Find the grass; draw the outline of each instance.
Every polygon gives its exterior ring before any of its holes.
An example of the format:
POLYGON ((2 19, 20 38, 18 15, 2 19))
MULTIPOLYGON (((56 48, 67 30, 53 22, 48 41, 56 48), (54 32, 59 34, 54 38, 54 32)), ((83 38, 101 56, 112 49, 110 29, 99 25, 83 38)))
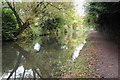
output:
POLYGON ((94 54, 92 54, 92 49, 91 51, 92 43, 91 41, 88 41, 81 52, 79 56, 74 62, 71 60, 66 61, 63 65, 62 67, 61 65, 61 69, 59 73, 60 75, 61 73, 61 77, 64 78, 98 78, 99 76, 99 75, 96 71, 96 66, 91 64, 95 63, 93 64, 97 63, 94 61, 94 54))
POLYGON ((84 57, 80 56, 76 59, 77 60, 73 62, 72 60, 68 60, 65 64, 64 62, 64 66, 61 67, 61 74, 62 72, 61 76, 64 78, 73 78, 74 76, 74 78, 78 77, 82 77, 82 73, 84 73, 85 68, 84 61, 84 57))

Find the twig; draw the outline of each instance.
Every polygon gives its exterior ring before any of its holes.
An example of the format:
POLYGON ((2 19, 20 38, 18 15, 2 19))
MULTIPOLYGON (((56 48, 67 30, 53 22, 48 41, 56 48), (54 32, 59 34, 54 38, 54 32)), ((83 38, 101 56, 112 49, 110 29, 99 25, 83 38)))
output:
POLYGON ((34 69, 34 70, 38 75, 42 80, 42 77, 36 69, 34 69))
POLYGON ((22 79, 23 80, 24 78, 25 72, 25 68, 23 74, 22 79))
POLYGON ((36 79, 36 75, 34 69, 32 69, 33 71, 34 80, 36 79))
POLYGON ((11 79, 10 78, 17 69, 18 68, 20 63, 21 63, 22 54, 20 52, 18 58, 18 59, 16 64, 13 70, 7 79, 7 80, 11 79))

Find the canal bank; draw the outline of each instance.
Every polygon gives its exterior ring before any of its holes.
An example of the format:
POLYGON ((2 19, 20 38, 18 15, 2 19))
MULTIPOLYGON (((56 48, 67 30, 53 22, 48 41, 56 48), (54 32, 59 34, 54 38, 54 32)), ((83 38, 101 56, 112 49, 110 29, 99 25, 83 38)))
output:
POLYGON ((76 78, 74 77, 81 78, 118 78, 118 46, 117 42, 113 41, 113 39, 107 35, 97 31, 92 30, 91 32, 90 30, 88 37, 87 42, 80 53, 80 54, 77 59, 76 59, 74 63, 70 63, 66 65, 69 66, 70 69, 69 70, 65 72, 63 77, 69 77, 74 78, 72 77, 76 78))

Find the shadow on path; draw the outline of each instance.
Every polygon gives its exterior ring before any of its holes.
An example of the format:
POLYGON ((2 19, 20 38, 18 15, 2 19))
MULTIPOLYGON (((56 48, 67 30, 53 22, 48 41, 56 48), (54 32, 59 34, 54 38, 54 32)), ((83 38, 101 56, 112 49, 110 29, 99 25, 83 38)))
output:
POLYGON ((90 31, 89 33, 88 40, 87 46, 88 48, 83 49, 82 55, 86 55, 85 56, 87 55, 88 58, 93 57, 89 60, 92 60, 87 66, 91 65, 92 66, 88 68, 93 68, 92 71, 93 69, 98 72, 96 73, 99 74, 99 77, 104 78, 118 78, 118 46, 117 42, 113 41, 112 38, 111 38, 108 36, 104 34, 97 31, 90 31), (89 44, 90 42, 90 45, 88 45, 89 44), (93 67, 94 64, 94 69, 93 67))

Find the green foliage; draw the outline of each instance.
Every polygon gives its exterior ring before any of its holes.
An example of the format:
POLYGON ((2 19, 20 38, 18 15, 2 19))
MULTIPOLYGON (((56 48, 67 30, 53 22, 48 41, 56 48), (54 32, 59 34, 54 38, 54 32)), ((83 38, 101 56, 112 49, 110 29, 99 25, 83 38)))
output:
POLYGON ((84 20, 85 24, 88 24, 86 25, 91 26, 98 30, 102 32, 104 32, 108 34, 112 35, 117 38, 118 38, 119 35, 120 37, 120 34, 118 30, 119 30, 119 24, 120 26, 119 21, 120 13, 119 6, 120 8, 120 3, 114 2, 109 3, 111 2, 104 3, 106 2, 90 2, 92 3, 87 3, 86 9, 86 13, 87 15, 84 20))
POLYGON ((70 24, 71 23, 73 19, 70 17, 73 17, 74 14, 72 13, 74 12, 73 9, 73 3, 66 3, 62 2, 64 3, 59 2, 61 3, 49 2, 50 3, 46 2, 41 3, 39 2, 35 2, 31 3, 13 3, 15 4, 15 8, 16 10, 19 15, 19 16, 22 20, 24 23, 28 18, 30 23, 30 28, 28 28, 27 31, 25 30, 22 34, 21 37, 25 36, 28 37, 30 35, 31 38, 31 35, 38 36, 42 34, 55 33, 55 34, 58 33, 58 29, 59 31, 59 32, 63 30, 63 26, 66 24, 70 24), (32 31, 30 32, 32 34, 26 34, 29 33, 28 31, 32 31), (28 29, 32 29, 30 30, 28 30, 28 29), (36 24, 37 22, 37 26, 36 24))
POLYGON ((13 39, 14 38, 14 34, 17 29, 17 24, 16 19, 13 13, 10 9, 6 8, 3 8, 2 11, 2 31, 3 39, 7 40, 8 39, 13 39))
POLYGON ((61 27, 62 25, 61 26, 62 20, 62 18, 57 18, 57 17, 53 19, 49 19, 44 22, 43 30, 44 28, 50 31, 53 31, 61 27))
POLYGON ((19 34, 19 38, 23 38, 26 39, 31 37, 31 39, 33 35, 33 31, 30 27, 26 29, 25 29, 23 33, 20 35, 19 34))
MULTIPOLYGON (((16 11, 20 19, 19 23, 20 22, 26 23, 24 22, 29 21, 30 25, 25 28, 25 29, 19 37, 20 38, 27 37, 25 38, 29 37, 31 37, 29 38, 34 37, 46 34, 52 33, 56 34, 60 33, 58 34, 63 34, 63 36, 65 31, 71 33, 73 30, 73 26, 74 24, 76 25, 75 28, 77 28, 81 29, 80 25, 81 25, 82 22, 81 17, 75 16, 74 7, 73 3, 69 2, 70 3, 61 2, 63 3, 56 2, 58 3, 52 2, 40 2, 42 3, 38 2, 34 2, 30 3, 28 2, 18 3, 14 2, 14 6, 12 5, 12 6, 16 11), (73 21, 77 21, 77 23, 74 23, 75 22, 73 21), (66 26, 68 27, 65 27, 66 26)), ((4 36, 8 37, 12 35, 12 37, 14 37, 14 33, 10 32, 4 36)), ((12 31, 15 32, 17 27, 13 26, 15 27, 11 27, 13 28, 11 29, 16 28, 12 31)), ((5 29, 4 28, 3 33, 5 33, 5 29)), ((9 21, 5 21, 10 23, 12 22, 9 21)), ((6 28, 6 30, 9 30, 9 28, 6 28)), ((20 27, 20 25, 18 29, 19 31, 20 27)), ((18 19, 17 17, 17 21, 18 23, 18 19)), ((12 4, 11 2, 9 3, 12 4)), ((11 21, 13 22, 12 19, 11 21)))

